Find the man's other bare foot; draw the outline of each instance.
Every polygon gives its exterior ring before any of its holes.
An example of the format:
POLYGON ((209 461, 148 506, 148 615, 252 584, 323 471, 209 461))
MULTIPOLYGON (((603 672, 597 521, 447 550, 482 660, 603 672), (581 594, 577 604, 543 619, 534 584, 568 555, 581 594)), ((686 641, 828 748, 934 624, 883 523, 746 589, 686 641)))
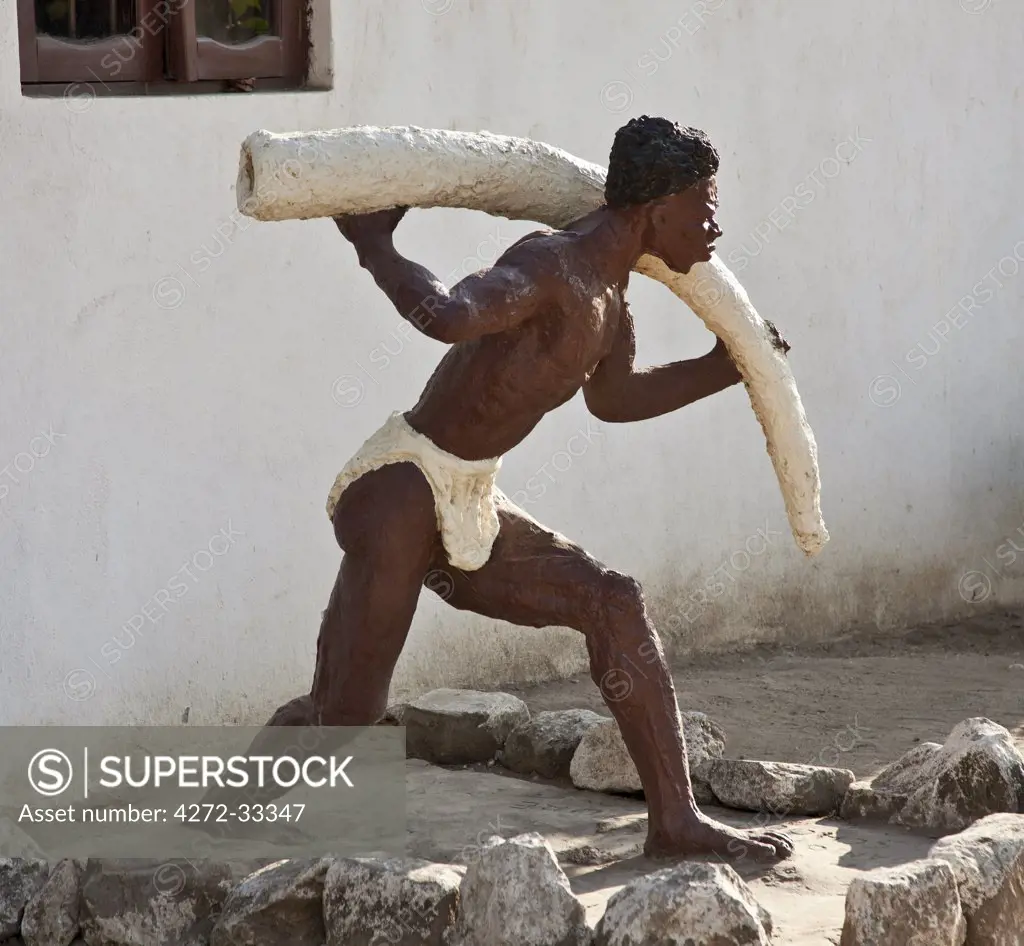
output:
POLYGON ((788 858, 793 853, 794 845, 788 836, 778 831, 759 829, 742 830, 733 828, 699 815, 673 831, 651 831, 643 850, 648 857, 662 859, 713 854, 727 861, 736 862, 747 860, 759 862, 770 862, 788 858))

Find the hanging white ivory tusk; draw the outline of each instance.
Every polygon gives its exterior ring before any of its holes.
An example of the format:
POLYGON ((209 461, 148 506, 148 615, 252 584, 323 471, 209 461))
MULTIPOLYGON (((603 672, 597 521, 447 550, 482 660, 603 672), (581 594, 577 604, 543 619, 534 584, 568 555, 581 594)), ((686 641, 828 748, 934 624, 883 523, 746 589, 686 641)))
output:
MULTIPOLYGON (((510 219, 536 221, 559 229, 603 204, 604 169, 544 143, 507 136, 405 127, 364 127, 278 135, 261 129, 242 143, 236 191, 239 211, 261 221, 280 221, 372 212, 397 206, 471 209, 510 219)), ((663 283, 682 299, 726 346, 742 374, 755 413, 763 429, 796 543, 808 556, 818 553, 829 538, 820 510, 820 483, 815 442, 787 358, 776 349, 768 330, 738 280, 717 256, 681 276, 652 256, 640 258, 635 270, 663 283)))

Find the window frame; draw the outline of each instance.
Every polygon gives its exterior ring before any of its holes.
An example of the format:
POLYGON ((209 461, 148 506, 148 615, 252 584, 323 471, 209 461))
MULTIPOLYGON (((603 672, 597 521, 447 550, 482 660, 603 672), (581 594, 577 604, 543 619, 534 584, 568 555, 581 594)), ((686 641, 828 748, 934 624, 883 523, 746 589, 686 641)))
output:
POLYGON ((162 36, 159 32, 150 33, 140 27, 163 0, 135 0, 136 31, 141 34, 138 38, 132 33, 117 35, 86 43, 67 41, 37 32, 34 0, 18 0, 17 11, 19 26, 22 83, 53 82, 129 81, 144 82, 159 80, 163 77, 162 36))
POLYGON ((132 32, 85 43, 65 40, 36 32, 35 0, 17 0, 22 91, 50 92, 57 83, 99 83, 112 95, 129 90, 161 93, 223 91, 223 86, 210 87, 210 83, 256 79, 259 87, 300 89, 305 83, 309 66, 308 13, 306 0, 275 0, 271 16, 272 33, 234 47, 196 33, 196 0, 135 0, 135 27, 132 32))
POLYGON ((196 34, 196 0, 180 0, 179 15, 169 23, 169 64, 171 72, 179 82, 193 82, 207 80, 230 80, 267 78, 290 79, 300 82, 304 77, 306 66, 305 45, 305 27, 306 13, 304 0, 274 0, 272 15, 272 35, 262 36, 244 44, 233 46, 196 34))

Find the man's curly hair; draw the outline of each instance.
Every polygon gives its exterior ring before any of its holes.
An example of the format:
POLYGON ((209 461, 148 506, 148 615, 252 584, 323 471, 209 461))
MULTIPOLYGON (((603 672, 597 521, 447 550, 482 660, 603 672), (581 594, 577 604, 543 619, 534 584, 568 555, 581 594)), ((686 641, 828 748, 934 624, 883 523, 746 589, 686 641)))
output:
POLYGON ((687 189, 699 181, 712 176, 719 170, 719 155, 704 132, 696 128, 684 127, 663 118, 645 116, 634 119, 617 131, 611 150, 605 188, 605 201, 610 208, 621 208, 643 204, 687 189))

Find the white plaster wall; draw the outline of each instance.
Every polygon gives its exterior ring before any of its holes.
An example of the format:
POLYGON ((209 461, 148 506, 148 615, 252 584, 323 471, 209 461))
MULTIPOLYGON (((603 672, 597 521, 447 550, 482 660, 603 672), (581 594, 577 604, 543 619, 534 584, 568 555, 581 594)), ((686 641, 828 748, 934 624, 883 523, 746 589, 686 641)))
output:
MULTIPOLYGON (((401 123, 535 136, 603 164, 615 129, 633 114, 661 114, 707 129, 721 150, 722 252, 764 315, 776 319, 793 345, 792 361, 819 444, 830 547, 812 563, 795 551, 759 429, 740 388, 667 418, 620 428, 589 421, 580 397, 560 410, 506 460, 500 485, 528 502, 528 510, 644 582, 653 616, 676 646, 709 647, 762 637, 815 638, 860 626, 889 626, 1020 599, 1024 583, 1024 519, 1020 361, 1024 244, 1019 53, 1024 44, 1024 9, 1011 0, 912 0, 864 5, 841 0, 649 0, 640 8, 611 0, 331 0, 333 91, 249 96, 43 100, 20 96, 14 3, 0 5, 0 358, 4 409, 0 415, 0 723, 79 722, 257 722, 308 684, 319 620, 340 559, 322 505, 336 470, 390 411, 411 405, 443 348, 402 334, 399 321, 328 221, 242 225, 233 214, 237 145, 249 131, 401 123)), ((424 599, 394 684, 397 694, 445 684, 493 685, 579 669, 583 652, 572 633, 512 630, 424 599)), ((526 227, 455 211, 412 214, 399 230, 399 247, 443 276, 486 264, 526 227)), ((666 290, 638 283, 630 292, 646 362, 702 354, 712 339, 666 290)))

